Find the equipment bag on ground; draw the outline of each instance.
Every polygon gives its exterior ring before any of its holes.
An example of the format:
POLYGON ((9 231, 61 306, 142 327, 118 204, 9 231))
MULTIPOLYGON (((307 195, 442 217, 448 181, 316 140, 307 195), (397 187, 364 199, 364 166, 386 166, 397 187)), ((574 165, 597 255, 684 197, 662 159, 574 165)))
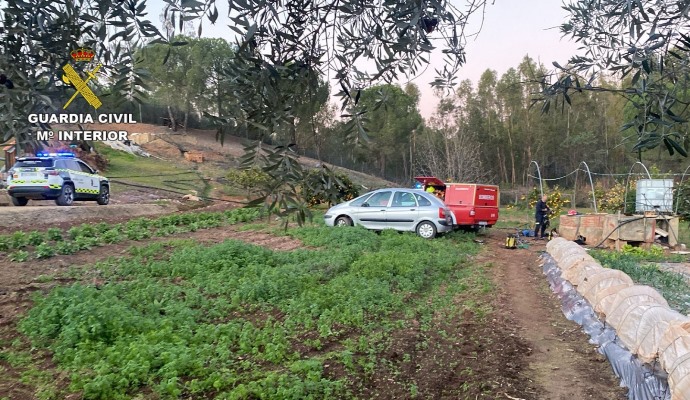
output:
POLYGON ((505 246, 508 249, 513 249, 517 248, 517 241, 515 236, 513 235, 508 235, 506 239, 505 246))

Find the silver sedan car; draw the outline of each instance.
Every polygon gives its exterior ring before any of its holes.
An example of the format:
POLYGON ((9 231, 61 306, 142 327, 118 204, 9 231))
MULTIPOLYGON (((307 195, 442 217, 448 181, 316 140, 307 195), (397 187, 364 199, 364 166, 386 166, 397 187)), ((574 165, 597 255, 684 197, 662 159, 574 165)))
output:
POLYGON ((450 209, 439 199, 433 195, 420 190, 399 188, 376 190, 344 203, 339 204, 329 209, 324 216, 326 226, 347 226, 360 225, 368 229, 375 230, 390 229, 415 232, 421 237, 429 239, 434 237, 439 233, 453 231, 454 217, 450 209))

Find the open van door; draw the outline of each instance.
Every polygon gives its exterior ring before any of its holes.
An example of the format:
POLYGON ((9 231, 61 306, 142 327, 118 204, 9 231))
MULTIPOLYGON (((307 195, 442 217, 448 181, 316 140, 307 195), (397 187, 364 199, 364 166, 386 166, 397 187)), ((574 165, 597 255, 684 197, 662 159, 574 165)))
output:
POLYGON ((421 177, 415 177, 414 179, 422 184, 425 191, 428 186, 432 186, 439 189, 444 190, 446 186, 444 182, 439 179, 435 177, 423 176, 419 176, 421 177))

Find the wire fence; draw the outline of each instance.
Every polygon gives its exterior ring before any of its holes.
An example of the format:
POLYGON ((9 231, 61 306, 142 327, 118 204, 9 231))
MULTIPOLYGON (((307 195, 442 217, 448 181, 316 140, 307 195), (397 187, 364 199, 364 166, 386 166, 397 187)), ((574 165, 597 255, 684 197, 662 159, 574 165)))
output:
POLYGON ((644 163, 638 161, 633 164, 627 173, 606 173, 591 171, 584 161, 574 170, 556 177, 546 177, 542 175, 540 166, 536 161, 532 161, 530 168, 535 167, 535 173, 529 171, 527 176, 535 181, 535 187, 539 187, 540 194, 545 194, 544 185, 560 186, 560 182, 565 184, 560 188, 565 192, 572 190, 571 203, 573 207, 585 205, 593 208, 597 213, 601 199, 597 199, 597 193, 604 194, 614 185, 624 184, 623 203, 623 212, 654 211, 677 214, 681 205, 686 204, 690 207, 690 197, 681 189, 686 181, 690 165, 682 172, 668 172, 664 173, 655 171, 651 173, 644 163), (580 176, 589 180, 580 183, 580 176), (641 184, 640 192, 636 191, 641 184))

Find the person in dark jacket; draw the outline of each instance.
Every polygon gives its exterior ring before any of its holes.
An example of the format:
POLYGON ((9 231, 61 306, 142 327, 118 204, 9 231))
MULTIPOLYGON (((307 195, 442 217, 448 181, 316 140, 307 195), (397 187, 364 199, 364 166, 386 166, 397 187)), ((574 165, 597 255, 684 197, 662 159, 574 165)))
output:
POLYGON ((14 86, 11 80, 6 77, 6 75, 2 74, 0 74, 0 84, 4 85, 9 89, 13 89, 14 87, 14 86))
POLYGON ((551 210, 547 204, 547 196, 542 194, 541 200, 538 201, 536 205, 535 220, 536 223, 535 228, 535 236, 538 236, 540 238, 544 238, 546 229, 549 224, 549 215, 551 210))

